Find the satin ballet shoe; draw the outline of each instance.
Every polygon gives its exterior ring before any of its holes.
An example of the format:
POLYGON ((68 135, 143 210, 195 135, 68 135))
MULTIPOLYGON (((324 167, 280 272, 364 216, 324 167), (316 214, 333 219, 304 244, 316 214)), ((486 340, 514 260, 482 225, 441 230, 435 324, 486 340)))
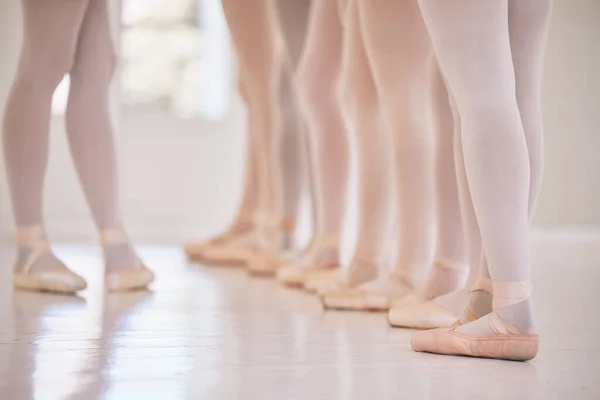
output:
POLYGON ((256 254, 250 257, 246 265, 246 269, 249 275, 260 277, 274 277, 279 269, 288 261, 278 254, 263 254, 256 254))
POLYGON ((400 299, 407 295, 414 288, 410 280, 395 273, 395 275, 364 284, 353 288, 344 288, 332 291, 322 297, 322 301, 324 308, 329 309, 353 311, 367 311, 382 312, 387 311, 392 307, 392 302, 400 299))
MULTIPOLYGON (((477 336, 455 331, 462 324, 458 323, 449 329, 441 328, 415 333, 411 339, 411 346, 415 351, 447 355, 457 355, 518 361, 527 361, 532 359, 537 355, 539 347, 539 338, 537 334, 527 334, 500 317, 497 312, 494 311, 481 318, 486 318, 491 334, 483 336, 477 336)), ((493 282, 494 300, 494 310, 515 304, 530 299, 532 289, 529 282, 493 282)))
POLYGON ((21 227, 17 229, 18 242, 19 246, 25 248, 30 248, 31 252, 24 263, 16 266, 13 275, 13 284, 15 289, 22 290, 48 292, 72 295, 79 291, 86 289, 87 285, 86 281, 81 277, 65 267, 56 268, 40 271, 33 270, 34 265, 39 261, 41 257, 50 252, 50 247, 45 233, 43 228, 39 226, 33 226, 31 227, 21 227))
POLYGON ((234 267, 245 266, 256 253, 256 250, 250 245, 241 241, 237 241, 230 243, 217 244, 205 250, 203 254, 202 261, 213 266, 229 266, 234 267))
POLYGON ((302 288, 310 272, 336 269, 339 265, 337 260, 320 261, 317 258, 320 252, 333 251, 338 252, 339 246, 339 235, 318 235, 315 239, 312 247, 313 251, 313 255, 308 255, 306 260, 283 265, 277 272, 277 278, 284 286, 302 288))
MULTIPOLYGON (((430 300, 426 300, 417 295, 413 294, 399 302, 395 303, 388 313, 388 321, 391 326, 398 327, 420 329, 447 328, 453 327, 461 316, 461 312, 454 312, 443 307, 430 300)), ((472 287, 471 292, 482 290, 492 294, 492 281, 488 278, 480 277, 472 287)), ((467 320, 467 322, 477 319, 471 310, 467 307, 462 314, 467 320)))
POLYGON ((376 279, 378 274, 377 263, 367 262, 367 258, 361 257, 357 254, 355 254, 352 261, 348 267, 332 271, 320 273, 310 273, 306 280, 305 286, 308 290, 316 292, 320 296, 324 296, 328 293, 360 285, 376 279))
MULTIPOLYGON (((134 261, 134 265, 124 268, 112 271, 105 272, 105 285, 108 292, 124 292, 142 290, 147 289, 148 285, 154 281, 154 273, 151 271, 136 257, 134 261)), ((101 240, 104 245, 113 245, 123 243, 129 243, 129 239, 122 229, 110 229, 101 232, 101 240)))
POLYGON ((257 215, 254 223, 257 228, 253 231, 249 232, 245 235, 223 243, 217 244, 206 250, 203 255, 203 261, 215 266, 240 266, 247 267, 254 258, 264 255, 273 255, 287 248, 286 239, 288 232, 292 232, 295 226, 295 222, 290 220, 283 220, 276 218, 257 215))
POLYGON ((339 270, 333 269, 324 270, 314 271, 309 272, 306 277, 303 285, 305 290, 316 293, 320 295, 326 289, 320 290, 320 288, 324 288, 335 287, 339 280, 338 275, 339 270))
POLYGON ((184 250, 188 258, 193 261, 203 261, 205 253, 215 246, 234 240, 238 237, 246 234, 252 230, 255 223, 255 219, 254 214, 242 212, 236 219, 234 223, 223 233, 217 236, 202 242, 189 243, 184 245, 184 250))

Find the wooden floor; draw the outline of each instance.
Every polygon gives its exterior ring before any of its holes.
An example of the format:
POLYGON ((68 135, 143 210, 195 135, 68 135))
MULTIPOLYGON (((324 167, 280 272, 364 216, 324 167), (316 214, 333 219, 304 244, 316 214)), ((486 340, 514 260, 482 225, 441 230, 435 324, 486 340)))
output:
POLYGON ((337 400, 434 399, 600 399, 600 246, 596 243, 566 243, 560 239, 535 245, 535 296, 542 341, 541 354, 531 363, 521 363, 439 356, 414 353, 409 346, 411 331, 389 328, 384 314, 324 312, 317 298, 298 291, 284 289, 272 280, 248 278, 242 270, 212 268, 188 264, 179 249, 172 247, 140 247, 143 259, 157 271, 158 279, 151 292, 121 295, 103 295, 98 251, 92 246, 57 246, 60 256, 87 279, 91 287, 78 298, 12 292, 9 282, 11 255, 6 246, 0 253, 0 400, 41 399, 222 399, 267 400, 316 399, 337 400))

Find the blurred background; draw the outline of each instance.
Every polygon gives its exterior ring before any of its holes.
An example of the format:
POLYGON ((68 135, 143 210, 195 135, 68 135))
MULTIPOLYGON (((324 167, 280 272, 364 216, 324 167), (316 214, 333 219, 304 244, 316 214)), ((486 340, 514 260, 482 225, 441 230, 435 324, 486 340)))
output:
MULTIPOLYGON (((120 71, 115 79, 112 99, 120 162, 123 210, 129 231, 140 241, 174 243, 207 235, 225 225, 233 215, 242 189, 245 139, 245 118, 242 104, 236 92, 237 86, 235 63, 220 2, 215 0, 114 0, 112 12, 115 44, 120 51, 120 71)), ((585 240, 600 240, 600 136, 600 49, 596 42, 600 36, 600 2, 596 0, 556 0, 547 53, 543 95, 546 138, 546 170, 543 188, 534 221, 537 233, 581 238, 585 240)), ((86 240, 95 236, 92 223, 73 169, 64 134, 63 117, 69 81, 66 77, 55 95, 53 107, 51 157, 45 201, 48 230, 53 238, 61 240, 86 240)), ((19 1, 3 1, 0 10, 0 109, 2 109, 15 71, 21 40, 21 16, 19 1)), ((11 233, 12 226, 5 174, 0 175, 0 237, 11 233)))

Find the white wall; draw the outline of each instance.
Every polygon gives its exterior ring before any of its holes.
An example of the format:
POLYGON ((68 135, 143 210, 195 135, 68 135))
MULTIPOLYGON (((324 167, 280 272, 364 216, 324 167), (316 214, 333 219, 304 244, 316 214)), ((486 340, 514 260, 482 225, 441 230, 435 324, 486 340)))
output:
MULTIPOLYGON (((117 133, 120 147, 124 211, 128 225, 136 236, 152 240, 167 240, 206 234, 215 227, 225 223, 232 215, 241 190, 244 137, 243 132, 244 118, 240 102, 236 101, 225 120, 215 123, 197 120, 180 121, 159 115, 124 114, 120 116, 117 133)), ((546 176, 535 220, 536 224, 544 226, 584 225, 600 227, 600 177, 595 176, 600 169, 600 91, 600 46, 600 0, 555 0, 555 10, 548 46, 544 87, 544 114, 546 130, 546 176)), ((72 169, 61 120, 53 120, 52 154, 45 203, 49 229, 54 236, 73 237, 92 234, 92 226, 72 169)), ((0 109, 3 105, 15 67, 20 39, 20 13, 17 1, 3 1, 0 7, 0 109)), ((0 233, 10 230, 10 212, 5 178, 2 172, 0 179, 0 233)))

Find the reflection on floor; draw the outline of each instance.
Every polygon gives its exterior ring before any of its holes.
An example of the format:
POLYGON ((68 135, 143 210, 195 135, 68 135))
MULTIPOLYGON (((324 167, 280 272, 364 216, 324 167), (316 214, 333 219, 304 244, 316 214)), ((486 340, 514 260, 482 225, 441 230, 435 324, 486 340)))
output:
POLYGON ((141 247, 142 258, 157 271, 158 279, 150 293, 103 295, 98 251, 88 246, 57 246, 58 254, 89 281, 91 287, 78 298, 26 293, 11 293, 9 275, 12 255, 5 245, 0 253, 0 399, 205 399, 309 399, 346 400, 379 399, 600 399, 600 294, 600 246, 596 243, 568 243, 558 240, 535 245, 535 297, 542 337, 541 354, 531 363, 518 363, 412 353, 408 343, 411 331, 389 328, 384 314, 323 312, 318 299, 302 292, 282 288, 271 280, 248 278, 241 270, 212 268, 188 264, 179 249, 171 247, 141 247))

